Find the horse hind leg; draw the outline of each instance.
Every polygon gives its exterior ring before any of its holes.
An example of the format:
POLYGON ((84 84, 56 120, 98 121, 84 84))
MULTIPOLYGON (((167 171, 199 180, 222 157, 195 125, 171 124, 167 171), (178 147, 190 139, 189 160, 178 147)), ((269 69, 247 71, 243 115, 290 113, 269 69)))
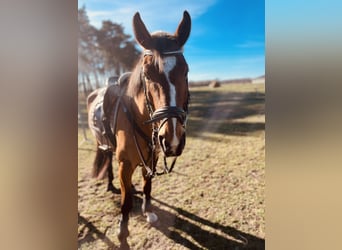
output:
POLYGON ((152 181, 151 177, 147 176, 146 177, 147 172, 145 168, 142 168, 143 182, 143 190, 144 196, 143 194, 142 212, 146 217, 147 222, 151 224, 157 221, 158 220, 158 216, 154 213, 152 212, 151 205, 151 197, 152 181))

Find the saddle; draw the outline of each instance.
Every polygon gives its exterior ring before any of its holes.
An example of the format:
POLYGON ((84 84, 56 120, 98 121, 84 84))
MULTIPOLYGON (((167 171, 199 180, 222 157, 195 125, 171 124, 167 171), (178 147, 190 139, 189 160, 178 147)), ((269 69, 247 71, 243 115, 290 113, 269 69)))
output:
POLYGON ((129 78, 132 72, 126 72, 120 76, 116 83, 107 87, 104 92, 102 108, 102 121, 104 130, 103 134, 108 138, 114 149, 116 148, 116 140, 115 135, 117 119, 118 109, 120 102, 120 100, 125 91, 128 84, 129 78))

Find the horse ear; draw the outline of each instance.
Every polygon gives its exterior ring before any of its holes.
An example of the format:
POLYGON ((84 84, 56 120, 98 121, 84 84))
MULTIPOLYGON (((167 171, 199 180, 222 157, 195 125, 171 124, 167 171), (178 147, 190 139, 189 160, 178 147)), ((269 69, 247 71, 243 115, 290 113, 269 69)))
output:
POLYGON ((150 34, 142 20, 138 11, 136 13, 133 18, 133 29, 135 37, 137 41, 143 48, 147 49, 151 49, 152 47, 152 39, 150 34))
POLYGON ((181 47, 185 44, 190 34, 191 26, 191 18, 188 12, 186 11, 184 11, 183 16, 183 18, 179 24, 177 29, 175 33, 178 43, 180 46, 181 47))

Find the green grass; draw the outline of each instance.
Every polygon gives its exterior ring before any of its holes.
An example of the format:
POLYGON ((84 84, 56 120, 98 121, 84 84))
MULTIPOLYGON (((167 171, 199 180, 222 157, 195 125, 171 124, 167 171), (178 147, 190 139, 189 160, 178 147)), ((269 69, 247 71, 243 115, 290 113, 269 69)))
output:
MULTIPOLYGON (((129 228, 131 235, 127 239, 132 249, 264 249, 265 227, 265 115, 265 85, 241 84, 228 84, 215 89, 205 87, 191 88, 190 116, 188 121, 186 146, 183 153, 178 159, 173 172, 169 175, 154 177, 152 191, 154 210, 160 219, 153 227, 146 222, 140 211, 141 195, 135 195, 134 206, 130 216, 129 228)), ((88 130, 86 130, 88 138, 92 139, 94 143, 84 142, 81 129, 79 135, 79 172, 78 176, 79 200, 78 210, 80 214, 79 227, 79 249, 115 249, 119 244, 116 236, 117 224, 120 211, 120 196, 106 193, 106 181, 92 180, 89 176, 94 156, 95 143, 88 130)), ((140 191, 141 174, 138 168, 133 177, 133 182, 140 191)), ((116 173, 117 167, 115 162, 114 167, 114 186, 119 187, 116 173)))

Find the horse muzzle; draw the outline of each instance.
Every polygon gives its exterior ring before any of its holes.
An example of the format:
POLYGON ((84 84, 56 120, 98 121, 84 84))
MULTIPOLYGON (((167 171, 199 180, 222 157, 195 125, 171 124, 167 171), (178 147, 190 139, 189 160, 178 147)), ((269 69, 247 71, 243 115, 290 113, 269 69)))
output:
POLYGON ((161 148, 163 152, 166 157, 173 157, 180 156, 182 153, 185 146, 186 138, 185 133, 184 131, 180 137, 177 142, 178 143, 174 143, 175 140, 171 140, 171 142, 164 137, 163 135, 159 135, 158 137, 161 148))
POLYGON ((161 148, 163 152, 166 157, 173 156, 177 156, 181 155, 185 145, 185 129, 187 117, 187 113, 181 108, 173 106, 165 106, 154 111, 152 115, 150 120, 146 121, 145 124, 160 122, 158 128, 158 140, 161 148))

